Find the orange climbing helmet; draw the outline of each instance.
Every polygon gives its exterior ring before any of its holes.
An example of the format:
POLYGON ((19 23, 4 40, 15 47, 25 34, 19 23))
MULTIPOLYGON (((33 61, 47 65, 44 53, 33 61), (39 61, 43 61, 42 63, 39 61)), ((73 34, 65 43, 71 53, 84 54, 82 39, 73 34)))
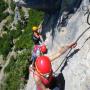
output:
POLYGON ((47 56, 41 56, 37 57, 37 58, 35 62, 36 71, 40 74, 42 75, 51 73, 52 72, 52 68, 50 60, 47 56))
POLYGON ((40 52, 44 53, 48 52, 47 51, 46 45, 42 45, 40 48, 40 52))
POLYGON ((37 26, 33 26, 32 29, 32 31, 37 31, 38 29, 38 27, 37 26))

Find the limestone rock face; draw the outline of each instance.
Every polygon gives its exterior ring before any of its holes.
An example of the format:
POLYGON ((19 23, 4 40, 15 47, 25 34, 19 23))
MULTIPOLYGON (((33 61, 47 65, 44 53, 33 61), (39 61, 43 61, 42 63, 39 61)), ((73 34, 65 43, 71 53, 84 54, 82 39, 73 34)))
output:
MULTIPOLYGON (((69 43, 77 40, 77 46, 69 52, 68 50, 64 55, 63 55, 55 61, 52 62, 53 69, 54 71, 59 67, 60 63, 61 65, 57 72, 55 73, 57 74, 61 72, 63 73, 65 81, 65 90, 90 90, 90 27, 89 29, 90 25, 88 24, 90 20, 88 17, 88 12, 90 9, 90 4, 89 0, 81 0, 77 7, 73 7, 73 8, 70 12, 69 9, 62 9, 62 11, 56 13, 51 15, 47 15, 43 23, 43 29, 42 33, 46 42, 47 42, 48 50, 48 54, 52 53, 57 52, 60 47, 69 43), (67 54, 67 59, 65 58, 66 56, 67 54), (65 61, 62 63, 63 59, 65 61)), ((31 90, 30 87, 26 89, 29 90, 31 90)), ((78 0, 77 1, 78 3, 78 0)))

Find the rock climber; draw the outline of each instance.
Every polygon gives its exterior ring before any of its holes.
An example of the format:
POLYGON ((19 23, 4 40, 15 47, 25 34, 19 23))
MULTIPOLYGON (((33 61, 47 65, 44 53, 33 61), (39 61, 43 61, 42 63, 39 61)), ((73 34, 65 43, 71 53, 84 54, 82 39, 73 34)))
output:
POLYGON ((30 59, 28 60, 31 61, 35 61, 36 57, 41 55, 47 51, 45 51, 46 49, 46 45, 44 44, 41 34, 37 31, 41 31, 41 25, 38 26, 40 27, 33 26, 35 27, 32 27, 33 34, 33 38, 34 46, 32 51, 32 55, 30 59), (43 45, 42 43, 43 41, 43 45), (43 49, 43 53, 42 51, 43 49))
MULTIPOLYGON (((55 54, 51 57, 45 55, 39 56, 36 58, 35 65, 32 69, 32 67, 29 68, 30 72, 33 72, 33 76, 35 80, 37 88, 36 90, 50 90, 53 86, 54 88, 55 80, 55 76, 53 74, 52 65, 51 64, 51 60, 55 59, 59 57, 69 49, 72 48, 76 47, 76 43, 73 43, 69 44, 64 47, 60 48, 59 52, 56 54, 55 54)), ((56 90, 60 90, 62 89, 58 89, 56 90)))
POLYGON ((34 64, 35 61, 37 57, 45 54, 46 52, 47 54, 47 48, 45 44, 40 45, 36 44, 35 44, 32 51, 32 55, 30 61, 34 64))
POLYGON ((32 29, 33 33, 32 38, 34 43, 37 44, 41 44, 43 42, 42 35, 40 34, 37 26, 33 26, 32 29))

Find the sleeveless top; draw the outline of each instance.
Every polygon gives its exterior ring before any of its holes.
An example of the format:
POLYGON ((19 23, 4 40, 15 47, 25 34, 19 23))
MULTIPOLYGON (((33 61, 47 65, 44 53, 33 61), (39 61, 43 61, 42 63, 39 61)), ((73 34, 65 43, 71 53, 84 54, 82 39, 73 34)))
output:
MULTIPOLYGON (((33 38, 33 42, 38 43, 39 43, 40 39, 40 37, 37 38, 34 34, 33 32, 32 40, 33 38)), ((38 35, 39 37, 39 32, 38 35)))

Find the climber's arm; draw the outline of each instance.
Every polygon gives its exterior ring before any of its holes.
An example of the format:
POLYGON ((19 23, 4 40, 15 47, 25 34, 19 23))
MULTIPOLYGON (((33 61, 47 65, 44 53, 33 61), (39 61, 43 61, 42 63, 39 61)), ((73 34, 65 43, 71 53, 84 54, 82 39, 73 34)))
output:
POLYGON ((51 90, 47 88, 46 88, 44 84, 41 82, 39 74, 38 74, 36 70, 35 72, 35 68, 31 65, 30 64, 29 70, 31 77, 33 77, 36 84, 36 90, 51 90))
POLYGON ((49 56, 51 60, 52 61, 56 59, 66 52, 69 48, 73 48, 76 47, 76 43, 74 42, 72 43, 71 43, 65 46, 60 48, 58 52, 53 54, 50 56, 49 56))
POLYGON ((42 21, 38 27, 38 32, 41 33, 42 31, 42 21))
POLYGON ((38 38, 40 38, 40 34, 39 36, 37 32, 34 32, 33 35, 38 38))
POLYGON ((51 89, 46 88, 44 84, 43 84, 40 79, 36 74, 34 78, 35 78, 35 79, 37 90, 49 90, 51 89))

